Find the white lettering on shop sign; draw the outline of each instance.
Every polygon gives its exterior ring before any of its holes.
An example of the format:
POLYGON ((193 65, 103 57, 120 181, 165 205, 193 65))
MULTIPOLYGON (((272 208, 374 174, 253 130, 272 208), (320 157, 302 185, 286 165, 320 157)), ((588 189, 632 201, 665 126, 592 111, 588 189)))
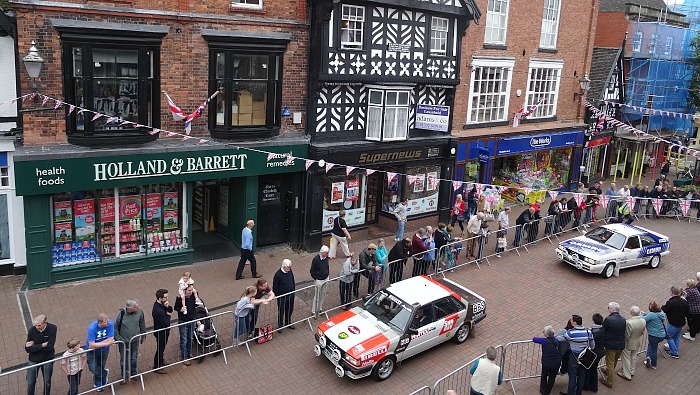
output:
POLYGON ((39 186, 60 185, 64 184, 65 182, 64 178, 59 175, 65 175, 66 172, 64 168, 59 166, 60 167, 53 167, 50 169, 36 169, 37 182, 39 186), (60 176, 54 178, 53 176, 60 176), (50 178, 44 178, 48 176, 50 178))
POLYGON ((245 170, 245 166, 247 158, 247 154, 234 154, 232 155, 221 155, 197 157, 189 157, 182 159, 178 158, 172 159, 169 165, 166 161, 161 159, 147 160, 134 162, 130 161, 122 162, 98 163, 94 165, 95 176, 93 181, 102 181, 160 176, 236 170, 245 170))

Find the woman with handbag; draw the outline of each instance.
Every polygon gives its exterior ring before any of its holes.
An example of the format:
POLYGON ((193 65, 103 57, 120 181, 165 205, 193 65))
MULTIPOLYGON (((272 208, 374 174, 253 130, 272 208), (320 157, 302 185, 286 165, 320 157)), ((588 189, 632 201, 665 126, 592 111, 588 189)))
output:
POLYGON ((656 369, 657 367, 657 353, 658 345, 666 336, 665 322, 666 317, 660 306, 654 301, 649 304, 649 312, 641 313, 642 318, 646 321, 646 328, 648 335, 648 345, 646 353, 646 358, 644 363, 647 368, 656 369))
POLYGON ((457 194, 455 201, 453 205, 451 220, 450 225, 454 227, 456 221, 458 222, 463 236, 464 232, 464 228, 463 223, 465 219, 465 203, 461 194, 457 194))

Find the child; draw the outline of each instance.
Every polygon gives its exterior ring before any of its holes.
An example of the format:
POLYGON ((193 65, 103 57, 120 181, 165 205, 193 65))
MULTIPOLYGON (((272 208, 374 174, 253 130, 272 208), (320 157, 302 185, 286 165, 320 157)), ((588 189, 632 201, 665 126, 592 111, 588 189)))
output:
POLYGON ((267 305, 269 302, 269 298, 261 299, 254 299, 258 291, 257 286, 248 286, 245 290, 240 300, 237 302, 234 313, 235 320, 234 343, 237 345, 240 340, 246 341, 249 333, 254 328, 248 328, 249 324, 249 314, 255 309, 255 305, 263 304, 267 305))
POLYGON ((69 385, 69 390, 68 395, 77 395, 79 392, 79 388, 81 373, 86 363, 87 357, 82 348, 80 348, 80 343, 76 338, 72 338, 66 343, 68 350, 64 352, 61 362, 61 366, 68 379, 69 385))
MULTIPOLYGON (((191 278, 191 274, 189 271, 185 271, 178 283, 179 287, 179 295, 182 299, 183 306, 185 306, 185 291, 189 285, 193 285, 195 281, 191 278)), ((197 302, 201 302, 198 296, 197 290, 193 288, 192 290, 197 302)))
POLYGON ((387 257, 388 259, 388 253, 385 244, 384 239, 380 238, 378 241, 378 247, 375 253, 377 259, 378 265, 375 270, 374 275, 374 281, 375 289, 372 291, 376 292, 383 288, 383 277, 386 270, 388 266, 387 257))
POLYGON ((455 237, 454 239, 455 243, 449 246, 445 249, 446 253, 446 269, 451 271, 452 272, 455 270, 453 269, 456 259, 456 257, 458 254, 455 247, 459 242, 460 238, 459 237, 455 237))
POLYGON ((461 243, 462 239, 461 237, 455 237, 455 241, 456 241, 453 245, 454 250, 455 254, 455 262, 458 262, 459 258, 459 256, 463 248, 463 244, 461 243))
POLYGON ((506 236, 504 231, 499 231, 497 234, 496 249, 497 257, 501 258, 501 253, 505 251, 507 244, 506 236))

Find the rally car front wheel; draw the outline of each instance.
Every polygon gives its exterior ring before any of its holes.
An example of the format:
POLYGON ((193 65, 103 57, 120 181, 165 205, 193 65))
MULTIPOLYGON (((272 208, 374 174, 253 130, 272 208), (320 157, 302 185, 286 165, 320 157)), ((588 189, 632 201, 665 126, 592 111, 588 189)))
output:
POLYGON ((656 255, 652 257, 648 264, 650 268, 654 269, 659 267, 660 261, 660 256, 658 255, 656 255))
POLYGON ((608 278, 612 277, 615 271, 615 264, 613 263, 608 263, 605 267, 602 273, 602 276, 607 279, 608 278))
POLYGON ((393 356, 387 356, 378 362, 374 367, 372 373, 372 377, 379 381, 383 381, 390 377, 394 370, 395 366, 395 361, 393 356))

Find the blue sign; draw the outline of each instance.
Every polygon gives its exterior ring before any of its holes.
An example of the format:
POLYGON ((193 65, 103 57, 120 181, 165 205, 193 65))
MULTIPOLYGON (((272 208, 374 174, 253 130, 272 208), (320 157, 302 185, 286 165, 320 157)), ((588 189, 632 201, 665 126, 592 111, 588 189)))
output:
POLYGON ((582 142, 584 132, 581 130, 567 132, 533 135, 504 138, 499 140, 496 154, 499 156, 525 152, 576 146, 582 142))
POLYGON ((477 155, 478 162, 483 163, 488 163, 490 158, 490 156, 489 149, 484 147, 477 147, 478 154, 477 155))
POLYGON ((435 131, 448 132, 449 130, 449 113, 450 107, 437 105, 417 104, 415 128, 435 131))

